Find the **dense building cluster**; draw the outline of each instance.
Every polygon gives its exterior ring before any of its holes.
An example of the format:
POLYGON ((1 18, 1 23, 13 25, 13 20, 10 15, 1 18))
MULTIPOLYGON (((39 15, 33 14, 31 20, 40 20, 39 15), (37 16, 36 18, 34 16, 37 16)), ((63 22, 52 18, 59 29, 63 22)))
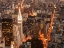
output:
MULTIPOLYGON (((44 37, 47 39, 48 30, 50 26, 52 15, 53 14, 54 14, 54 19, 52 25, 52 30, 50 35, 51 37, 50 36, 50 41, 48 41, 48 47, 46 48, 64 48, 64 1, 58 0, 42 0, 44 1, 40 0, 24 0, 26 1, 22 0, 12 0, 14 1, 10 0, 3 0, 5 1, 1 0, 0 1, 0 33, 2 33, 2 35, 0 35, 0 37, 3 36, 1 37, 5 37, 6 45, 9 45, 7 44, 12 42, 10 41, 15 41, 16 45, 18 41, 19 38, 19 42, 20 41, 19 37, 18 37, 20 33, 18 33, 18 31, 20 28, 18 30, 19 25, 18 27, 19 24, 17 23, 18 21, 17 16, 18 18, 18 12, 19 6, 21 8, 22 20, 23 30, 23 34, 24 32, 25 37, 31 36, 32 40, 31 39, 32 44, 31 42, 32 48, 37 48, 40 47, 41 44, 41 47, 42 48, 43 47, 40 42, 42 41, 37 39, 39 39, 39 32, 41 29, 41 34, 44 34, 44 37), (39 42, 40 44, 38 47, 37 46, 39 42), (56 11, 53 13, 54 9, 56 11)), ((27 42, 26 42, 22 44, 27 44, 27 42)))

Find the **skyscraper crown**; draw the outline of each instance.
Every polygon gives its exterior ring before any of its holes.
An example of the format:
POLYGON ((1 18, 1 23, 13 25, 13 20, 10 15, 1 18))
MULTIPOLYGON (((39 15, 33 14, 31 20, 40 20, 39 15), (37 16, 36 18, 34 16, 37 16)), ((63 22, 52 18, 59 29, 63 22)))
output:
POLYGON ((22 17, 20 8, 19 6, 18 18, 18 23, 21 23, 22 19, 22 17))

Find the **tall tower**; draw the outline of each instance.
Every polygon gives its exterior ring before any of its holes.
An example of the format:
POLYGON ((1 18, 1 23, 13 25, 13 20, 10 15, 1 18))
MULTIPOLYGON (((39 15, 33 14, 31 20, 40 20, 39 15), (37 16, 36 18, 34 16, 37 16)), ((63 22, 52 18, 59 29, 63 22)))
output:
MULTIPOLYGON (((12 26, 12 19, 10 18, 2 18, 2 36, 5 37, 5 44, 6 46, 10 46, 11 44, 12 39, 13 41, 13 37, 12 26)), ((8 15, 7 16, 5 15, 3 16, 7 17, 8 15)), ((9 17, 10 17, 10 16, 9 15, 9 17)))
POLYGON ((19 6, 18 18, 18 23, 21 24, 22 22, 22 17, 20 9, 20 8, 19 6))
POLYGON ((22 25, 22 17, 20 8, 19 6, 18 18, 18 29, 20 37, 20 38, 21 43, 24 37, 22 25))

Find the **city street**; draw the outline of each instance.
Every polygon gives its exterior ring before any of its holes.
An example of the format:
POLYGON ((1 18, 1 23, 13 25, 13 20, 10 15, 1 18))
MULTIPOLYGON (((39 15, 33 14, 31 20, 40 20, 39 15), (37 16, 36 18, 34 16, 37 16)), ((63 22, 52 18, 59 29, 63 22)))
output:
POLYGON ((64 48, 64 0, 3 0, 5 1, 1 0, 0 1, 0 47, 7 48, 64 48))

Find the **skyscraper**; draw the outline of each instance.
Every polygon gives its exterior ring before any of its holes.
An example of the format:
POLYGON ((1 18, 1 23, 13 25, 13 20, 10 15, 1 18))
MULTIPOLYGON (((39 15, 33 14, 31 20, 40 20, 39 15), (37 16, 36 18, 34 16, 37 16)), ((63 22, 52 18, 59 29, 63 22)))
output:
POLYGON ((13 37, 12 26, 12 19, 7 18, 3 18, 5 19, 2 19, 2 33, 3 35, 1 36, 5 37, 5 44, 6 46, 10 46, 12 39, 13 41, 13 37))
POLYGON ((20 8, 19 6, 18 18, 18 30, 20 34, 20 41, 22 41, 24 37, 22 25, 22 17, 20 8))

